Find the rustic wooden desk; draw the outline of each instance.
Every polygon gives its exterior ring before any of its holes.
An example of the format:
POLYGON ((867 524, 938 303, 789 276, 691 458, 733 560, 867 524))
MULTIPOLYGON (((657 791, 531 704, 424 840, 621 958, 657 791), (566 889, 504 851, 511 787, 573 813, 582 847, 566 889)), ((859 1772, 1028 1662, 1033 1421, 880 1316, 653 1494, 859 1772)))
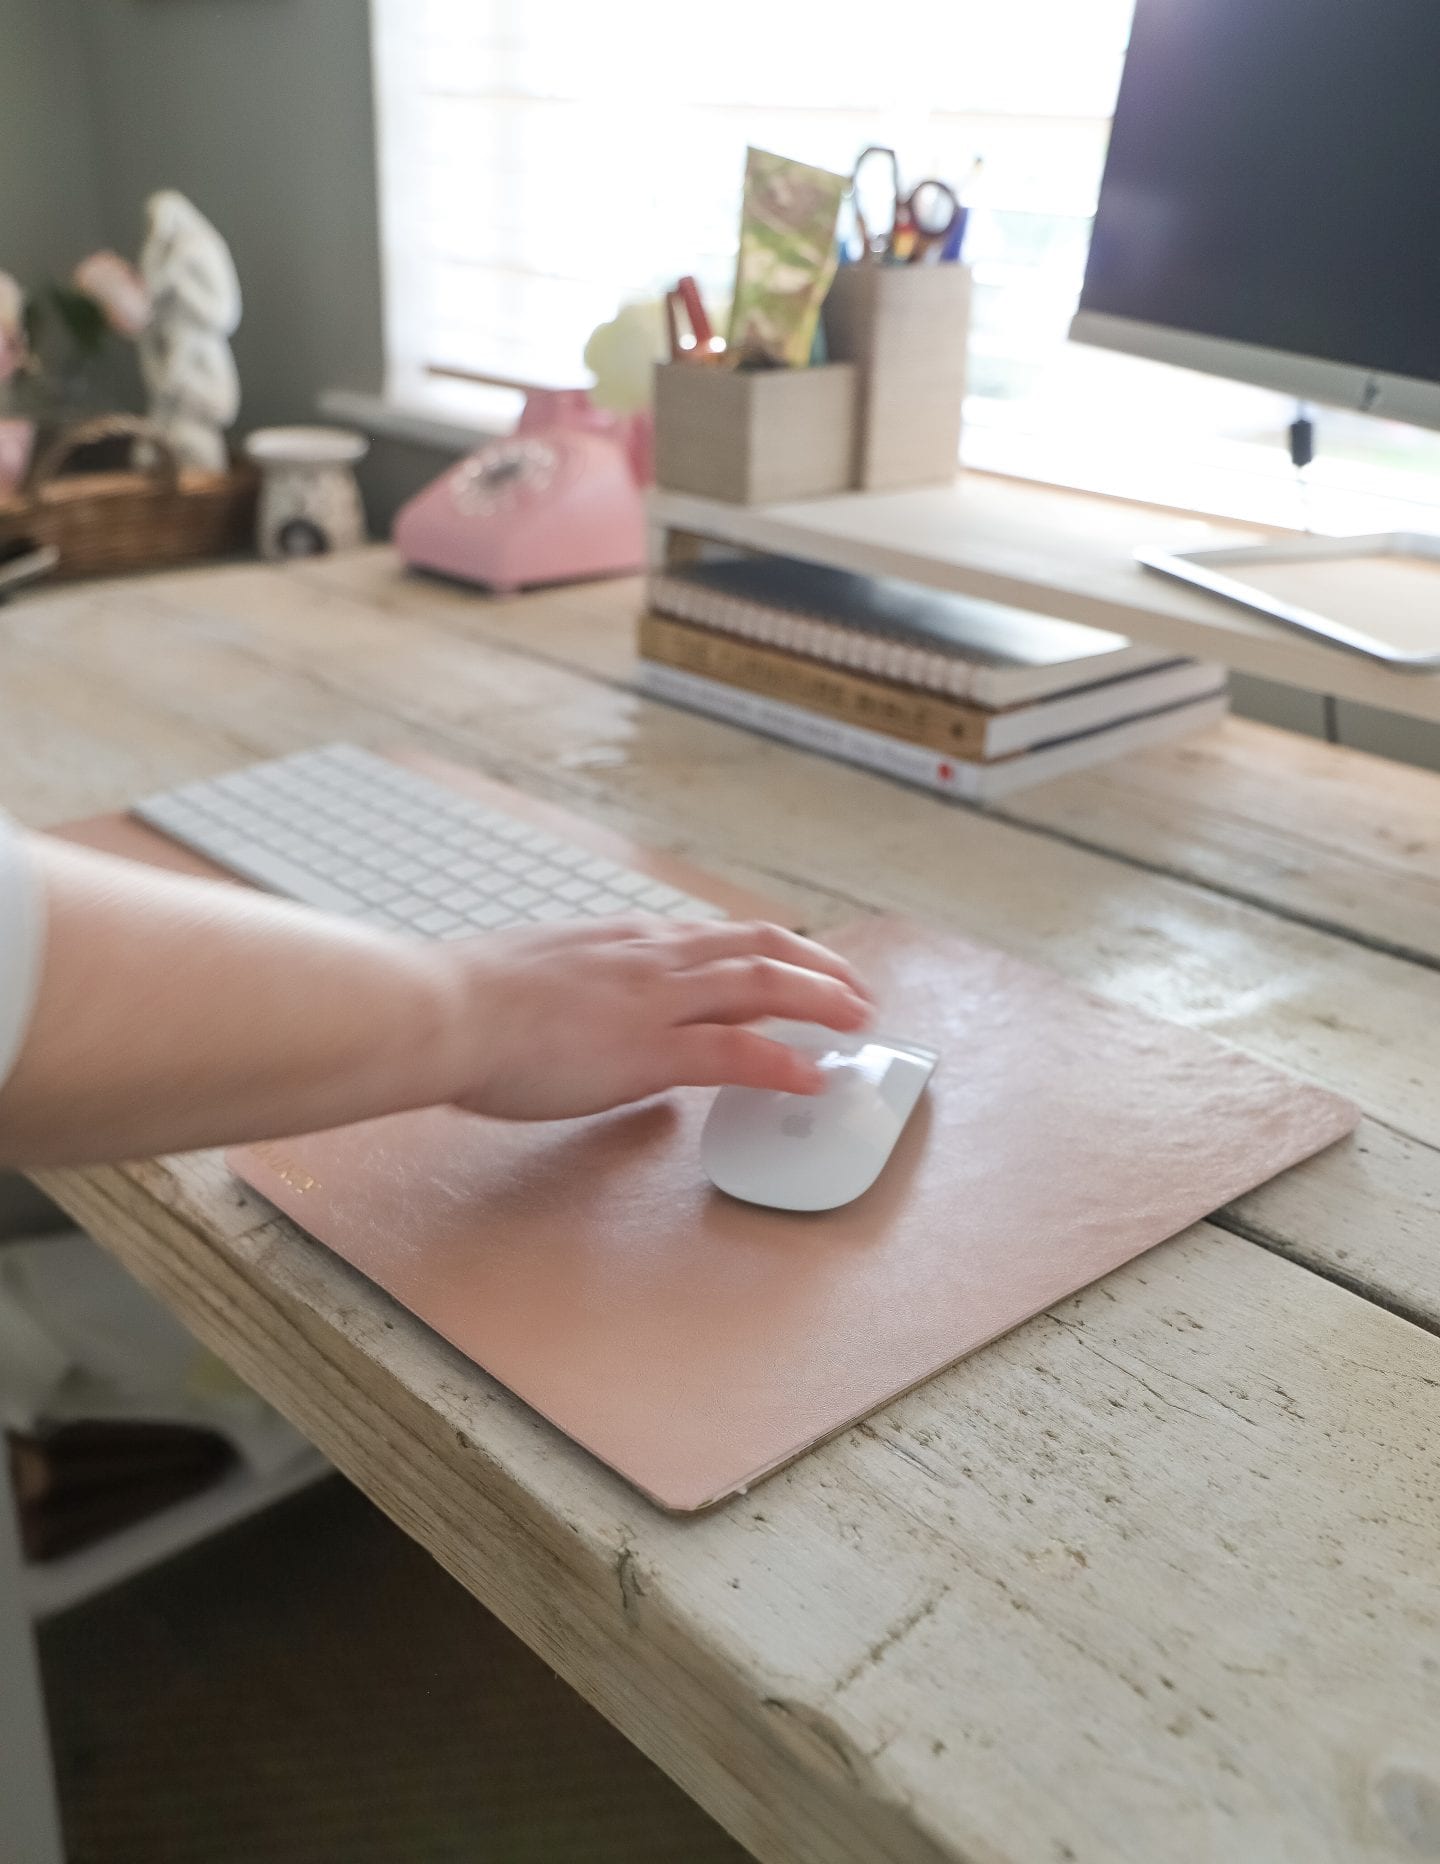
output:
POLYGON ((1246 724, 1035 791, 999 817, 976 814, 632 697, 625 686, 636 587, 620 583, 497 602, 406 579, 380 550, 289 569, 227 568, 58 592, 0 611, 0 804, 37 824, 113 807, 154 787, 332 737, 424 746, 676 849, 803 908, 818 929, 870 906, 896 909, 1043 960, 1102 991, 1220 1035, 1356 1097, 1368 1115, 1359 1135, 1006 1338, 711 1518, 664 1519, 350 1271, 239 1191, 213 1156, 44 1175, 45 1187, 313 1439, 348 1475, 768 1864, 1144 1864, 1430 1858, 1440 1847, 1440 779, 1246 724))

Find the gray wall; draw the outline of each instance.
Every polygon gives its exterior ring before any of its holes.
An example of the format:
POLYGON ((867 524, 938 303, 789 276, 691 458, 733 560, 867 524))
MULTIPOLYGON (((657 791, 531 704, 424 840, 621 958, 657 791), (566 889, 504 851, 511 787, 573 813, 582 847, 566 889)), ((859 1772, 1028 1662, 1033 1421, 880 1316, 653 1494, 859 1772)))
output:
MULTIPOLYGON (((246 311, 234 343, 245 398, 239 428, 315 418, 317 396, 328 387, 380 390, 384 369, 368 0, 0 0, 0 265, 27 280, 62 271, 101 243, 133 255, 143 234, 144 200, 157 186, 176 186, 213 219, 232 247, 244 290, 246 311)), ((378 438, 362 472, 373 528, 382 533, 398 504, 437 472, 450 456, 418 444, 378 438)))
POLYGON ((336 385, 379 389, 383 367, 373 119, 367 0, 83 0, 100 166, 100 211, 108 242, 133 253, 142 234, 144 200, 158 186, 175 186, 212 218, 232 247, 245 296, 245 314, 234 344, 245 395, 241 426, 312 418, 319 390, 336 385))
POLYGON ((97 151, 89 85, 89 62, 81 23, 87 0, 0 0, 0 266, 30 285, 46 275, 63 274, 102 241, 97 151))

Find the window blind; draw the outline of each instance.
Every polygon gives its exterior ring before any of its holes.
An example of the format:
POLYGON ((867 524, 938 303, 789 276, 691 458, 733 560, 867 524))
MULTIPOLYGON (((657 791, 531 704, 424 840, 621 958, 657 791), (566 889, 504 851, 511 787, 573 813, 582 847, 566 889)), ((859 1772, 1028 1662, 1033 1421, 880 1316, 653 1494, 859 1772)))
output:
POLYGON ((927 174, 962 179, 981 157, 967 251, 977 278, 971 386, 981 394, 1018 397, 1062 336, 1077 294, 1133 0, 828 0, 741 0, 696 12, 649 0, 373 0, 390 388, 401 394, 444 369, 556 387, 582 382, 585 338, 629 298, 654 296, 687 271, 720 301, 732 276, 745 149, 750 143, 847 173, 865 143, 894 145, 908 182, 927 174))

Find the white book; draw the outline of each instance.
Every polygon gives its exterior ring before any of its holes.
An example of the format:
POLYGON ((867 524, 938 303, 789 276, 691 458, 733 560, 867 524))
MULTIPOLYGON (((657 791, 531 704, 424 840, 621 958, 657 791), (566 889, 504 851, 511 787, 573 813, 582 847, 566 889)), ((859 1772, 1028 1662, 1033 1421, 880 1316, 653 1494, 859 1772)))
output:
POLYGON ((659 613, 799 655, 992 708, 1011 707, 1171 664, 1181 657, 1172 651, 1145 647, 1113 633, 883 577, 873 577, 782 557, 745 557, 706 562, 654 572, 648 582, 649 605, 659 613))
POLYGON ((919 746, 673 668, 641 660, 638 678, 641 689, 656 697, 756 731, 804 749, 837 758, 968 802, 988 802, 1140 749, 1164 743, 1220 722, 1229 707, 1223 692, 1076 736, 994 763, 974 763, 951 759, 919 746))
POLYGON ((1139 673, 1029 705, 993 712, 988 717, 985 744, 986 759, 1005 758, 1133 719, 1147 716, 1193 701, 1223 695, 1228 684, 1228 671, 1217 663, 1185 660, 1147 673, 1139 673))

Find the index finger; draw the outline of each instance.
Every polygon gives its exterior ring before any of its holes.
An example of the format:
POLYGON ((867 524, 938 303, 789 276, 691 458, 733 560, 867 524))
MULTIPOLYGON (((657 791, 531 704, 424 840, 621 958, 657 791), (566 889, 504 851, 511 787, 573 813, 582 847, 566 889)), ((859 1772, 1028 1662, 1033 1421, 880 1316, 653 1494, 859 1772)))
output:
POLYGON ((704 922, 691 927, 681 926, 680 968, 686 970, 706 966, 718 960, 759 956, 838 980, 867 1001, 873 1001, 873 992, 845 958, 819 943, 769 922, 704 922))

